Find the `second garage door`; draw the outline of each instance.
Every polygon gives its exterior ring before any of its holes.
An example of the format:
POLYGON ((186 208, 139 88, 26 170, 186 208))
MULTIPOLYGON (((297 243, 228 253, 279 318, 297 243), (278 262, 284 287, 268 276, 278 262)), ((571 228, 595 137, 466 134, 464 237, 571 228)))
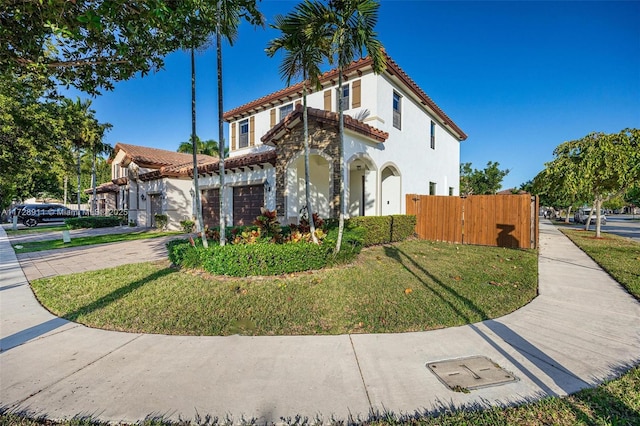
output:
POLYGON ((257 216, 261 214, 261 209, 264 205, 264 185, 250 185, 252 186, 233 187, 233 219, 234 225, 249 225, 253 223, 257 216))

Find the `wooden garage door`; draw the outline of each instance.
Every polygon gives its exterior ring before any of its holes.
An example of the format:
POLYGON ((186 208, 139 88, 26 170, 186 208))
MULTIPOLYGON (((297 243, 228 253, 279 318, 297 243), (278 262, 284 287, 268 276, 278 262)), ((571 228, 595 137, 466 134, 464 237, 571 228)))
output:
POLYGON ((204 225, 210 228, 219 227, 220 223, 219 209, 220 205, 219 196, 219 190, 217 189, 202 190, 202 200, 201 198, 203 219, 204 225))
POLYGON ((264 206, 264 185, 253 185, 251 186, 233 187, 233 217, 234 225, 249 225, 253 223, 256 218, 261 213, 260 209, 264 206))

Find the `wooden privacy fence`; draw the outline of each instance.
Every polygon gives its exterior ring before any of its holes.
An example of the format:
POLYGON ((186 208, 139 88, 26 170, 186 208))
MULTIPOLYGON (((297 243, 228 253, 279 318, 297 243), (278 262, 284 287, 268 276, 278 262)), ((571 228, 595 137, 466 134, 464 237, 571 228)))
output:
POLYGON ((538 198, 528 194, 516 195, 480 195, 464 197, 418 195, 409 193, 406 197, 407 214, 417 216, 416 233, 422 239, 468 244, 518 248, 538 248, 538 198))

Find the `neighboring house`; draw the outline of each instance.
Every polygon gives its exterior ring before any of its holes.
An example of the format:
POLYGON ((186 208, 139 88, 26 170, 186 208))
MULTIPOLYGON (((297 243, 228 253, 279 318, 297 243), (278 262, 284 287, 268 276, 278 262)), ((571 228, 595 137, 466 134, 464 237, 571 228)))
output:
MULTIPOLYGON (((193 169, 193 158, 191 154, 182 153, 121 143, 117 143, 110 161, 112 168, 112 184, 117 185, 117 190, 113 191, 115 198, 115 209, 128 211, 129 221, 141 226, 149 227, 154 226, 154 214, 168 214, 170 229, 179 229, 181 220, 190 219, 193 215, 193 206, 191 193, 192 183, 188 171, 193 169)), ((198 155, 198 164, 205 164, 213 162, 218 158, 205 155, 198 155)))
MULTIPOLYGON (((119 186, 111 182, 107 182, 99 185, 96 188, 96 199, 97 201, 95 207, 97 210, 97 215, 103 216, 118 213, 119 208, 118 201, 120 201, 119 193, 120 189, 119 186)), ((92 202, 93 198, 93 188, 88 188, 84 192, 89 195, 89 200, 88 204, 91 211, 94 207, 92 202)))
MULTIPOLYGON (((344 167, 339 161, 337 86, 337 70, 328 71, 321 78, 322 89, 308 95, 310 147, 310 178, 313 210, 323 217, 336 217, 338 213, 339 178, 344 169, 347 216, 401 214, 405 212, 405 194, 459 195, 459 143, 468 137, 386 53, 386 70, 379 75, 373 74, 370 57, 358 60, 345 69, 343 86, 345 118, 344 167)), ((229 124, 230 153, 225 162, 225 218, 229 225, 250 224, 264 207, 277 210, 281 223, 296 223, 305 204, 302 110, 302 84, 296 84, 224 113, 224 118, 229 124)), ((112 160, 113 182, 120 187, 119 195, 132 220, 141 225, 151 226, 153 213, 169 214, 171 228, 177 228, 180 220, 193 215, 192 164, 190 155, 118 143, 112 160)), ((220 190, 218 158, 201 156, 198 169, 205 224, 216 227, 219 223, 219 204, 220 190)))

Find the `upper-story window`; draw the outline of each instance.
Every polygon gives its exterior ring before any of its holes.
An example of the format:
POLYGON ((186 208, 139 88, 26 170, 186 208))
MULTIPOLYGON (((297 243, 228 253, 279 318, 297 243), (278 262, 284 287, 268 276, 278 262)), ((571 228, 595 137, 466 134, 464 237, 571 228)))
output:
POLYGON ((436 183, 434 182, 429 182, 429 195, 436 195, 436 183))
MULTIPOLYGON (((349 84, 347 84, 342 86, 342 110, 344 111, 350 109, 350 95, 349 84)), ((339 110, 339 103, 335 104, 337 105, 336 109, 339 110)), ((339 101, 339 96, 337 96, 337 102, 340 102, 339 101)))
POLYGON ((401 129, 401 120, 402 104, 401 106, 402 96, 394 91, 393 94, 393 126, 398 129, 401 129))
POLYGON ((435 149, 436 145, 435 132, 436 127, 435 122, 431 121, 430 126, 430 145, 431 149, 435 149))
POLYGON ((249 120, 245 119, 246 120, 242 120, 239 124, 239 148, 243 148, 248 146, 249 144, 249 120))
POLYGON ((293 111, 293 103, 282 106, 282 107, 279 108, 279 121, 283 120, 287 115, 293 111))

